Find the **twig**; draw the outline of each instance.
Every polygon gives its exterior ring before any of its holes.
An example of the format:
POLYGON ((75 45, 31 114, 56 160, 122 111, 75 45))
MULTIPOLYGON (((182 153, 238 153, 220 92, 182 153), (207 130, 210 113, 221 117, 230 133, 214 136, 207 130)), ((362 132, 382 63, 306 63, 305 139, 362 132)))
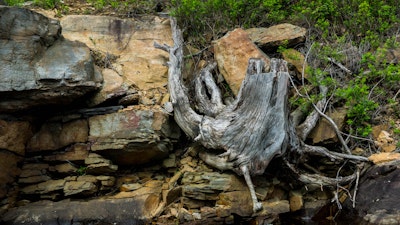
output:
POLYGON ((347 133, 341 132, 340 132, 341 134, 352 138, 361 140, 370 142, 374 143, 374 141, 370 138, 365 138, 352 135, 347 133))
MULTIPOLYGON (((333 128, 339 140, 344 147, 347 153, 351 155, 351 152, 349 148, 341 135, 341 133, 335 122, 328 116, 324 113, 322 112, 320 108, 323 108, 326 103, 326 99, 325 98, 321 100, 316 104, 313 103, 310 97, 307 92, 307 96, 305 96, 311 103, 315 110, 318 114, 319 115, 314 114, 316 113, 311 113, 304 122, 300 125, 298 127, 301 131, 300 135, 302 140, 304 141, 306 137, 311 130, 315 125, 318 119, 318 116, 321 116, 325 118, 333 128)), ((326 95, 326 88, 320 86, 321 91, 323 95, 326 95)), ((295 88, 296 92, 301 96, 303 96, 299 93, 297 88, 295 88)))
POLYGON ((329 122, 335 131, 336 134, 339 140, 345 149, 347 153, 351 155, 351 150, 349 148, 341 135, 340 131, 337 126, 335 122, 329 117, 325 114, 314 104, 313 105, 314 107, 317 112, 329 122))
POLYGON ((298 180, 304 183, 309 184, 317 184, 323 186, 335 186, 338 184, 346 184, 350 182, 356 178, 355 174, 343 177, 333 178, 327 177, 319 174, 315 174, 301 173, 291 164, 287 161, 285 159, 285 162, 289 169, 293 172, 298 175, 298 180))
MULTIPOLYGON (((306 97, 311 103, 318 114, 326 119, 331 125, 335 131, 336 134, 340 142, 343 146, 345 149, 346 153, 351 155, 351 152, 349 148, 341 135, 340 131, 334 121, 324 113, 320 110, 324 108, 325 109, 327 88, 324 86, 320 85, 320 91, 324 97, 322 100, 318 101, 317 105, 313 103, 310 97, 306 91, 306 97)), ((307 118, 305 122, 299 126, 297 127, 302 128, 302 132, 301 137, 303 141, 304 141, 306 137, 311 130, 315 125, 318 119, 319 119, 317 115, 315 113, 311 113, 307 118)), ((305 59, 303 63, 302 74, 302 83, 304 86, 304 81, 305 65, 314 43, 312 43, 309 49, 306 54, 305 59)), ((296 87, 296 92, 300 95, 297 88, 296 87)))
POLYGON ((357 166, 356 179, 356 183, 354 189, 353 200, 352 198, 353 206, 352 204, 353 208, 355 208, 356 198, 358 187, 360 175, 360 168, 361 167, 357 166))
POLYGON ((373 91, 384 79, 383 77, 382 79, 377 82, 371 89, 368 95, 368 99, 370 99, 373 91))
POLYGON ((348 74, 351 75, 352 73, 351 71, 340 63, 335 61, 333 58, 327 57, 328 61, 332 62, 334 64, 344 71, 348 74))
MULTIPOLYGON (((336 187, 335 197, 334 197, 339 210, 343 209, 342 208, 342 206, 338 196, 339 190, 339 188, 342 188, 337 182, 336 187)), ((346 161, 342 164, 344 165, 341 165, 337 172, 336 177, 337 180, 340 176, 340 174, 339 174, 341 170, 345 165, 348 162, 346 161)), ((348 191, 347 189, 344 190, 348 191)))
POLYGON ((396 100, 397 97, 400 93, 400 88, 395 95, 394 94, 393 100, 396 100))
POLYGON ((347 159, 359 161, 369 161, 368 158, 362 156, 358 156, 350 154, 346 154, 337 152, 330 151, 324 147, 320 146, 313 146, 305 144, 304 143, 304 147, 302 150, 309 153, 314 153, 319 155, 323 155, 328 157, 332 159, 341 160, 347 159))
POLYGON ((193 57, 199 55, 203 52, 210 48, 211 46, 212 45, 208 46, 194 53, 190 52, 190 53, 189 55, 185 55, 184 58, 184 59, 188 58, 192 58, 193 60, 193 57))

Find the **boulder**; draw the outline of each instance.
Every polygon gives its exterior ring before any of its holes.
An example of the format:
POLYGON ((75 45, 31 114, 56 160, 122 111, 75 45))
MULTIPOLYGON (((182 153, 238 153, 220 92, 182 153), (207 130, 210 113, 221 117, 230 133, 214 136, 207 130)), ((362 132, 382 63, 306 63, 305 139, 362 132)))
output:
POLYGON ((296 26, 288 23, 283 23, 285 24, 280 24, 266 28, 251 28, 246 30, 251 40, 263 49, 267 50, 270 48, 275 48, 283 44, 286 47, 290 47, 305 41, 306 29, 301 27, 296 26))
POLYGON ((102 70, 103 80, 104 78, 104 80, 102 89, 97 93, 94 96, 94 97, 88 100, 88 104, 91 105, 98 105, 108 100, 123 96, 129 93, 128 91, 129 89, 128 85, 124 82, 123 77, 122 77, 115 71, 111 69, 107 68, 106 68, 102 70))
POLYGON ((83 43, 69 41, 60 38, 61 32, 61 27, 59 22, 27 9, 11 7, 0 7, 0 45, 2 46, 0 50, 0 75, 0 112, 8 112, 26 109, 35 106, 54 104, 68 104, 88 93, 97 89, 101 86, 102 80, 101 74, 95 68, 90 51, 83 43))
POLYGON ((154 42, 172 44, 170 24, 168 19, 153 16, 145 17, 139 20, 130 18, 124 19, 115 17, 105 16, 70 15, 62 18, 61 23, 63 30, 63 35, 66 39, 79 41, 88 45, 92 50, 101 52, 103 55, 102 61, 106 63, 109 68, 117 72, 125 84, 118 83, 114 83, 113 91, 109 88, 102 90, 116 96, 119 92, 127 90, 122 85, 134 86, 141 90, 146 90, 154 88, 165 88, 167 81, 167 67, 164 66, 168 60, 168 54, 158 49, 154 48, 154 42))
POLYGON ((70 163, 61 163, 63 164, 58 164, 50 167, 49 170, 51 172, 61 174, 70 174, 77 173, 75 172, 79 169, 76 166, 70 163))
POLYGON ((179 130, 175 122, 170 119, 168 114, 162 110, 159 106, 150 107, 136 106, 132 106, 119 111, 118 112, 95 116, 89 118, 89 140, 91 143, 91 150, 97 153, 105 156, 117 165, 127 165, 132 166, 146 163, 167 157, 172 149, 172 145, 178 138, 180 134, 179 130))
POLYGON ((237 95, 239 91, 242 82, 246 74, 249 58, 261 58, 265 63, 265 71, 269 71, 270 61, 269 57, 260 50, 253 42, 245 31, 240 28, 238 28, 230 32, 220 39, 217 40, 213 43, 215 60, 217 61, 219 71, 223 76, 229 85, 230 88, 235 95, 237 95))
POLYGON ((360 179, 358 187, 357 194, 355 201, 355 208, 353 208, 353 202, 348 198, 344 204, 344 208, 341 212, 339 220, 348 221, 347 219, 351 218, 354 224, 370 224, 391 225, 398 224, 400 217, 400 205, 397 200, 400 199, 399 185, 400 187, 400 161, 392 161, 394 162, 384 163, 370 167, 360 179), (353 218, 356 214, 357 218, 353 218))

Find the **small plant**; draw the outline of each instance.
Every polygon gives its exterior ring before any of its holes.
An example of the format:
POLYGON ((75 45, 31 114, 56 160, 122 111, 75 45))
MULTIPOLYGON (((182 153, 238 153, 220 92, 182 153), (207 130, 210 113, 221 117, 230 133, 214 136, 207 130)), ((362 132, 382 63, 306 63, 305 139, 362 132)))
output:
POLYGON ((5 0, 6 4, 12 6, 20 6, 26 1, 24 0, 5 0))
POLYGON ((103 9, 107 4, 106 0, 88 0, 88 2, 92 4, 96 9, 103 9))
POLYGON ((51 9, 55 8, 60 4, 60 0, 34 0, 34 4, 41 7, 45 9, 51 9))
POLYGON ((80 166, 75 172, 78 176, 82 176, 86 174, 87 167, 83 166, 80 166))
POLYGON ((339 88, 336 92, 337 96, 345 101, 345 105, 348 109, 347 116, 347 123, 350 127, 350 130, 354 133, 361 136, 368 136, 372 130, 370 123, 372 116, 372 112, 380 106, 374 101, 368 98, 370 91, 369 86, 365 82, 366 80, 365 77, 351 81, 347 87, 343 88, 339 88))

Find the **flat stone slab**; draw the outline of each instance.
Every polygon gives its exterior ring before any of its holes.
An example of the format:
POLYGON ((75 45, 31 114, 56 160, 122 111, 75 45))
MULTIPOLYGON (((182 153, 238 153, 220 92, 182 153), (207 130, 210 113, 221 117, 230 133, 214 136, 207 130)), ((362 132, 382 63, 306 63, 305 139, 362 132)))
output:
POLYGON ((144 202, 140 199, 127 198, 123 199, 98 199, 90 200, 85 202, 81 201, 76 201, 66 200, 58 202, 44 201, 37 202, 9 210, 0 220, 0 224, 23 224, 27 225, 42 224, 117 224, 121 225, 140 224, 147 224, 144 209, 145 211, 144 202))
POLYGON ((117 112, 103 115, 94 116, 89 118, 89 140, 91 143, 91 151, 105 155, 115 164, 120 165, 140 165, 154 160, 158 160, 167 157, 172 148, 173 142, 178 139, 180 132, 174 121, 170 120, 169 115, 158 106, 151 107, 133 106, 117 112))
POLYGON ((277 47, 283 44, 287 46, 292 46, 298 43, 305 41, 306 29, 304 28, 287 23, 282 23, 284 24, 280 24, 266 28, 251 28, 246 30, 250 37, 252 41, 262 48, 265 49, 277 47))

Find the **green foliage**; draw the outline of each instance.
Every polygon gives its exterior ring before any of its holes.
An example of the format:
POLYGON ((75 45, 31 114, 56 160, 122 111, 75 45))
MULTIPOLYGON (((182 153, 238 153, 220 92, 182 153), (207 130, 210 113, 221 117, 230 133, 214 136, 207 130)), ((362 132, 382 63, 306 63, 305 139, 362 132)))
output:
MULTIPOLYGON (((371 125, 373 121, 373 116, 377 109, 387 104, 393 103, 393 97, 400 88, 400 65, 394 63, 388 62, 389 50, 400 47, 393 39, 389 39, 379 48, 363 53, 359 52, 359 60, 353 60, 354 56, 346 54, 348 47, 354 47, 347 36, 336 37, 335 41, 327 43, 315 42, 308 53, 308 62, 310 66, 307 72, 308 76, 307 81, 314 87, 322 85, 328 88, 327 96, 333 96, 331 100, 336 106, 345 106, 347 109, 347 122, 349 131, 353 134, 363 136, 368 136, 371 131, 371 125), (345 65, 345 67, 352 68, 353 74, 349 74, 338 67, 337 64, 345 65)), ((294 98, 289 101, 294 106, 300 106, 304 108, 307 103, 308 99, 300 98, 294 98)), ((308 92, 312 102, 316 103, 318 91, 314 90, 313 92, 308 92)))
POLYGON ((282 0, 256 0, 252 1, 242 0, 172 0, 172 14, 177 17, 190 34, 201 34, 209 32, 217 35, 233 28, 237 26, 241 26, 245 28, 259 26, 267 26, 281 22, 288 21, 302 25, 310 25, 316 33, 314 38, 319 39, 329 39, 332 37, 335 39, 337 35, 349 35, 355 42, 365 42, 371 44, 374 48, 388 34, 395 32, 400 21, 399 17, 400 11, 397 0, 377 1, 379 0, 356 0, 352 1, 332 0, 300 0, 296 1, 282 0))
POLYGON ((347 34, 351 36, 354 41, 361 42, 367 42, 376 48, 379 42, 378 40, 383 38, 388 34, 394 32, 398 26, 400 20, 398 16, 400 12, 400 8, 396 0, 381 1, 375 0, 356 0, 352 1, 330 0, 318 0, 314 1, 304 0, 300 0, 294 6, 297 17, 301 16, 319 31, 320 36, 317 38, 327 38, 333 35, 342 34, 347 34))
POLYGON ((94 6, 96 10, 101 11, 105 10, 106 9, 111 9, 117 11, 122 14, 122 13, 127 12, 135 14, 152 14, 155 12, 160 1, 158 0, 87 0, 87 2, 88 2, 94 6))
POLYGON ((188 35, 201 35, 205 33, 212 33, 216 39, 223 33, 237 26, 242 26, 246 28, 261 25, 272 24, 283 20, 287 17, 289 12, 286 7, 291 1, 287 0, 256 0, 252 1, 242 0, 172 0, 172 15, 178 18, 182 25, 187 29, 188 35))
MULTIPOLYGON (((33 0, 34 5, 38 6, 45 9, 51 9, 55 8, 60 5, 62 5, 60 0, 33 0)), ((21 6, 24 2, 28 2, 25 0, 5 0, 6 3, 11 6, 21 6)))
POLYGON ((5 0, 5 2, 7 5, 14 6, 18 6, 22 5, 25 1, 26 0, 5 0))
POLYGON ((88 0, 88 2, 92 4, 96 9, 103 9, 107 4, 107 0, 88 0))
POLYGON ((75 172, 78 176, 82 176, 86 174, 87 167, 83 166, 80 166, 75 172))
POLYGON ((400 78, 400 66, 398 63, 390 62, 388 60, 388 56, 390 55, 389 50, 391 49, 400 47, 399 43, 396 42, 392 39, 388 39, 384 44, 384 45, 373 52, 368 52, 363 55, 361 62, 365 72, 368 74, 368 79, 371 81, 375 81, 379 79, 385 80, 383 84, 389 90, 393 88, 395 89, 399 87, 398 82, 399 84, 400 78))
POLYGON ((45 9, 51 9, 56 8, 57 5, 60 4, 60 0, 34 0, 34 4, 39 6, 45 9))
MULTIPOLYGON (((38 6, 45 9, 52 9, 56 7, 56 6, 60 4, 60 0, 34 0, 33 3, 38 6)), ((24 2, 28 2, 25 0, 5 0, 6 4, 12 6, 21 6, 24 2)))
POLYGON ((371 118, 374 111, 379 105, 374 101, 368 98, 370 93, 370 89, 368 85, 366 85, 366 81, 365 77, 361 77, 351 81, 347 87, 336 89, 336 95, 344 100, 345 104, 348 108, 347 117, 347 124, 351 127, 351 131, 355 132, 356 135, 367 136, 372 131, 370 123, 371 118))

